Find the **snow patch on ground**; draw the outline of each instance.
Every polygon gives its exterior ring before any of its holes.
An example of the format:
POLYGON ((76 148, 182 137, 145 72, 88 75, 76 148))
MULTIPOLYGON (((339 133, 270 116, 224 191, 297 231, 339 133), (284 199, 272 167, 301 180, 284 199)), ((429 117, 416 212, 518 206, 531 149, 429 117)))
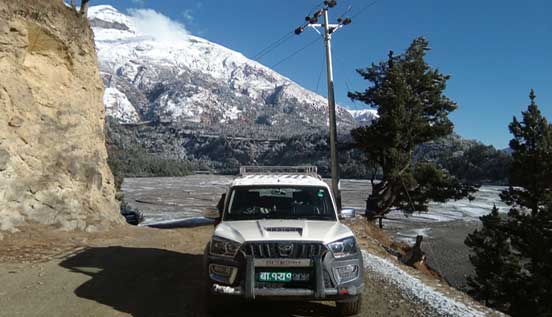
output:
POLYGON ((430 237, 431 228, 416 228, 414 229, 405 230, 403 231, 399 231, 397 234, 397 239, 401 241, 403 241, 409 244, 410 245, 415 243, 416 242, 416 238, 419 234, 425 238, 430 237))
POLYGON ((430 202, 429 207, 427 212, 423 212, 410 214, 406 214, 399 210, 393 210, 386 216, 390 218, 383 221, 388 224, 410 222, 408 223, 418 222, 422 223, 443 222, 462 220, 468 222, 480 222, 479 217, 490 213, 495 203, 500 213, 508 213, 509 207, 501 201, 499 196, 500 192, 507 188, 500 186, 483 186, 474 195, 475 199, 471 201, 467 198, 456 201, 452 200, 445 203, 430 202))
POLYGON ((367 270, 380 275, 386 280, 400 289, 403 294, 413 300, 425 304, 435 310, 436 313, 441 316, 486 316, 485 312, 476 309, 449 297, 445 294, 425 284, 419 279, 402 270, 388 260, 371 254, 362 249, 364 265, 367 270))

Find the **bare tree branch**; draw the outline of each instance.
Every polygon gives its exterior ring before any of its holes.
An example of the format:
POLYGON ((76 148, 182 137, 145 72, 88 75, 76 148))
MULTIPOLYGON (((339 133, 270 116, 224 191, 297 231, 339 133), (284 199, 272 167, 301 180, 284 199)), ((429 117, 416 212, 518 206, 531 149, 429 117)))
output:
POLYGON ((71 0, 70 4, 72 8, 76 10, 76 5, 75 0, 71 0))

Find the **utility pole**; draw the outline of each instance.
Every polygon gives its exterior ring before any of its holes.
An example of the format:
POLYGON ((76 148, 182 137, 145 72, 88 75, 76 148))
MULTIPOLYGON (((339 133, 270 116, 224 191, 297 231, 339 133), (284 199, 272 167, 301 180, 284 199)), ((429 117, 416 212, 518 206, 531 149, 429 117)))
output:
POLYGON ((332 34, 344 26, 351 23, 351 18, 338 18, 338 24, 330 24, 328 11, 337 4, 335 0, 324 1, 324 5, 323 9, 316 11, 312 17, 308 16, 304 19, 308 22, 304 25, 299 27, 294 31, 297 35, 301 34, 307 26, 312 28, 320 35, 324 37, 327 71, 327 79, 329 118, 330 138, 330 145, 332 188, 333 194, 337 201, 338 207, 341 210, 341 194, 339 188, 339 176, 337 150, 336 108, 335 101, 333 75, 331 44, 331 38, 332 34), (324 17, 324 25, 317 24, 318 18, 323 15, 324 17), (317 29, 323 27, 323 34, 317 29))

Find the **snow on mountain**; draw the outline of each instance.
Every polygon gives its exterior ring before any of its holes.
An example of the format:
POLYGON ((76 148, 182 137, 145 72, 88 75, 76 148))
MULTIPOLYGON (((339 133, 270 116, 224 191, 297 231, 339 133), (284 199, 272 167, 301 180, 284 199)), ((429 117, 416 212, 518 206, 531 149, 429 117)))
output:
POLYGON ((348 110, 356 122, 363 124, 370 124, 375 120, 379 118, 379 116, 377 112, 377 110, 371 109, 362 109, 360 110, 348 110))
POLYGON ((126 95, 121 92, 117 89, 112 87, 107 87, 105 90, 104 97, 103 101, 105 106, 107 115, 111 116, 115 118, 122 123, 135 123, 141 120, 136 110, 126 96, 126 95))
MULTIPOLYGON (((125 122, 134 122, 144 120, 157 120, 173 122, 195 122, 209 125, 226 124, 253 124, 261 122, 267 125, 278 123, 278 127, 316 127, 327 126, 327 99, 303 88, 291 80, 237 52, 187 33, 183 27, 152 10, 132 10, 125 15, 109 5, 92 6, 88 14, 95 36, 100 69, 107 88, 106 98, 107 114, 125 122)), ((345 128, 353 126, 353 117, 344 108, 338 107, 338 125, 345 128)))

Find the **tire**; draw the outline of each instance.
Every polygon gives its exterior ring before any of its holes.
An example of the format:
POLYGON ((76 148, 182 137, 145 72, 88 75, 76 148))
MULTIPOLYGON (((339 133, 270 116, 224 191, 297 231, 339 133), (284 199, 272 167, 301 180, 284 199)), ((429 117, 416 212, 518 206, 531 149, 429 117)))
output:
POLYGON ((336 302, 336 308, 339 316, 353 316, 359 314, 361 310, 362 299, 361 296, 357 296, 355 300, 346 302, 336 302))

